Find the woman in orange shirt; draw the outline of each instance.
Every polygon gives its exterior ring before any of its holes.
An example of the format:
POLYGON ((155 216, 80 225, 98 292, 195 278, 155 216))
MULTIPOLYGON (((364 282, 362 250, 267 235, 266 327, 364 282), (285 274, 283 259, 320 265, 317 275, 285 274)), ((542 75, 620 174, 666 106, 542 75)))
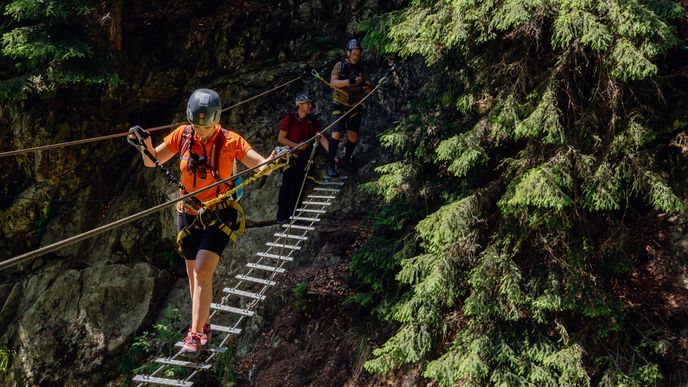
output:
MULTIPOLYGON (((182 125, 166 136, 161 144, 153 148, 150 136, 144 139, 145 145, 161 164, 169 160, 176 154, 180 155, 181 181, 190 193, 231 176, 235 159, 250 168, 263 163, 267 160, 251 148, 249 143, 238 134, 220 127, 221 102, 219 96, 215 91, 207 89, 198 89, 190 96, 187 107, 187 119, 190 125, 182 125), (211 157, 215 159, 215 165, 211 165, 211 157)), ((224 249, 231 238, 218 227, 209 226, 202 229, 191 229, 190 234, 181 240, 181 247, 185 259, 192 303, 192 320, 190 329, 184 341, 184 350, 194 355, 198 354, 211 337, 210 325, 208 321, 212 296, 212 277, 224 249)), ((188 225, 192 224, 197 214, 197 208, 180 202, 178 209, 178 227, 180 231, 188 225)), ((222 184, 194 195, 203 202, 214 198, 231 189, 231 184, 222 184)), ((237 220, 237 211, 233 208, 228 207, 216 210, 220 220, 227 225, 234 225, 237 220)), ((144 156, 144 164, 148 167, 155 167, 153 161, 144 156)))

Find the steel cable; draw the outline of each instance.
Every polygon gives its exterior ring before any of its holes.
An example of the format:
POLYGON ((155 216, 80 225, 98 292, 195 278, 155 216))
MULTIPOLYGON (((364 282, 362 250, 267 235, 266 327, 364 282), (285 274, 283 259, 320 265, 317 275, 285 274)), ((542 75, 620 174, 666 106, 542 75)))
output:
MULTIPOLYGON (((46 145, 23 149, 3 152, 0 152, 0 158, 40 151, 65 147, 84 144, 118 138, 125 137, 128 135, 128 131, 127 132, 119 133, 84 139, 46 145)), ((221 110, 223 112, 237 107, 273 92, 303 78, 303 75, 302 75, 257 95, 251 97, 221 110)), ((184 122, 181 122, 144 129, 151 132, 170 128, 184 124, 184 122)))

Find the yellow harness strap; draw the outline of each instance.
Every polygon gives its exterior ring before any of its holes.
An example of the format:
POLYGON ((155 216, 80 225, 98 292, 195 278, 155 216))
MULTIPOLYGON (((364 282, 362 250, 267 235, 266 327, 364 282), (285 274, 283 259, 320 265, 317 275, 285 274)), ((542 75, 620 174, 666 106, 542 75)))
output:
MULTIPOLYGON (((333 115, 340 115, 344 114, 344 111, 339 110, 335 110, 330 114, 333 115)), ((356 111, 351 114, 348 115, 349 118, 354 117, 360 113, 360 111, 356 111)))
MULTIPOLYGON (((232 196, 235 192, 258 179, 269 171, 273 171, 280 168, 287 168, 289 165, 285 163, 274 164, 269 167, 262 170, 235 187, 213 199, 203 202, 204 208, 198 211, 196 218, 193 222, 182 229, 177 235, 177 246, 180 253, 183 253, 182 244, 182 240, 186 237, 191 234, 191 230, 198 229, 204 230, 208 227, 215 226, 226 234, 235 246, 237 237, 236 233, 243 235, 245 231, 246 216, 243 208, 232 196), (236 231, 219 219, 219 217, 215 211, 224 209, 227 208, 233 208, 238 212, 237 219, 239 226, 236 231), (210 213, 206 214, 207 210, 210 213)), ((193 208, 186 203, 185 203, 186 207, 193 208)))
POLYGON ((237 201, 232 200, 219 203, 211 209, 203 210, 199 211, 193 222, 182 229, 177 235, 177 246, 179 251, 182 252, 182 243, 183 239, 190 235, 193 230, 204 230, 209 227, 216 227, 227 235, 235 246, 238 232, 242 236, 245 231, 245 224, 246 222, 245 213, 242 207, 237 201), (231 207, 237 211, 237 217, 238 227, 235 232, 232 228, 220 219, 216 211, 217 211, 231 207))

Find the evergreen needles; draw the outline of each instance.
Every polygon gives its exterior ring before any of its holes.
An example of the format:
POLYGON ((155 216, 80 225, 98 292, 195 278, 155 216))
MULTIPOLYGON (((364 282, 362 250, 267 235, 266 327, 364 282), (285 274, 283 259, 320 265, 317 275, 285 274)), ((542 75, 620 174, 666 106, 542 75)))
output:
POLYGON ((414 0, 404 9, 362 24, 370 32, 367 41, 383 53, 403 57, 422 56, 433 73, 411 115, 381 136, 382 143, 396 153, 400 160, 379 168, 380 180, 366 185, 389 202, 400 201, 426 210, 406 213, 406 242, 396 247, 409 253, 408 240, 416 240, 414 254, 398 255, 400 266, 396 279, 405 295, 395 298, 389 317, 399 325, 395 335, 373 352, 374 358, 365 364, 368 370, 382 373, 409 363, 421 366, 424 376, 446 386, 521 385, 653 385, 663 380, 656 352, 643 351, 632 338, 613 353, 605 349, 629 328, 626 308, 612 291, 612 284, 627 275, 640 251, 629 241, 627 223, 652 216, 653 212, 681 212, 686 205, 673 191, 658 157, 659 148, 677 133, 671 121, 673 89, 657 75, 676 72, 663 56, 678 43, 672 24, 684 12, 677 1, 500 0, 414 0))

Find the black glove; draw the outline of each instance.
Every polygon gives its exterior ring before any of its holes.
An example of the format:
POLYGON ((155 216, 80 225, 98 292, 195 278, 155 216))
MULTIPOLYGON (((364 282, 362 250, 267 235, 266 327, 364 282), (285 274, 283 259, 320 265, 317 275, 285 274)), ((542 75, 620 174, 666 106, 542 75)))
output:
POLYGON ((127 140, 131 145, 140 149, 141 150, 147 149, 144 139, 150 138, 150 132, 145 130, 138 125, 130 128, 129 131, 129 135, 127 136, 127 140))

